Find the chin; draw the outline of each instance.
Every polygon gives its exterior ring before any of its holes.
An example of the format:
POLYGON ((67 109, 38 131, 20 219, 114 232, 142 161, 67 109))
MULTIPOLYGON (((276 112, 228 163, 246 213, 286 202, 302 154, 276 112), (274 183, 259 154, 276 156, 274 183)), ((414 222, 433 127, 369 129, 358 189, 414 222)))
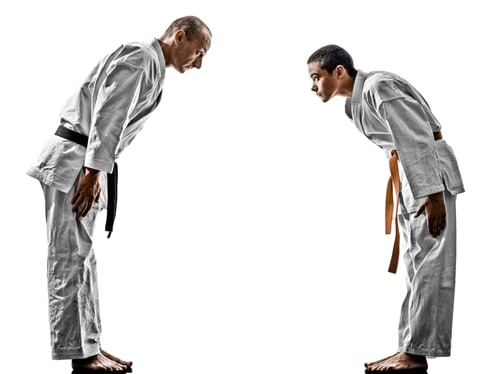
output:
POLYGON ((321 93, 321 94, 318 95, 318 98, 323 102, 327 102, 330 98, 330 96, 323 96, 325 95, 321 93))

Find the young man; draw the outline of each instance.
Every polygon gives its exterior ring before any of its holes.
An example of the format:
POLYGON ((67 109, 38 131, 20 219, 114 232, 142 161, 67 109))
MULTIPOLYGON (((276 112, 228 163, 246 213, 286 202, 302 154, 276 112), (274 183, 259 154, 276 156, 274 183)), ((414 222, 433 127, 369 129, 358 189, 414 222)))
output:
POLYGON ((130 371, 131 362, 122 360, 108 353, 101 348, 100 340, 101 330, 95 261, 92 245, 92 235, 96 216, 102 210, 107 208, 106 230, 111 234, 116 206, 117 168, 115 161, 142 128, 146 119, 159 103, 164 80, 165 68, 172 67, 181 73, 191 68, 201 69, 203 58, 211 45, 211 32, 204 22, 192 15, 174 20, 161 37, 149 43, 131 43, 122 45, 103 58, 92 70, 61 111, 61 123, 55 134, 46 143, 38 159, 28 170, 28 174, 41 182, 45 198, 48 244, 48 269, 49 313, 53 359, 71 359, 73 368, 79 372, 113 371, 120 372, 130 371))
POLYGON ((396 238, 389 271, 395 273, 398 260, 398 224, 402 233, 405 245, 404 261, 407 269, 407 295, 402 305, 399 327, 399 343, 398 352, 391 356, 365 365, 368 372, 395 372, 409 369, 427 371, 427 357, 450 356, 455 280, 456 250, 456 227, 455 206, 456 194, 465 192, 456 159, 451 148, 443 138, 440 125, 422 96, 409 82, 392 73, 380 71, 366 73, 355 69, 352 58, 347 51, 337 45, 328 45, 317 50, 308 58, 308 68, 312 84, 312 89, 324 103, 336 96, 346 96, 346 114, 366 137, 385 151, 390 160, 391 175, 387 191, 386 233, 390 232, 393 203, 391 195, 394 186, 397 201, 396 238))

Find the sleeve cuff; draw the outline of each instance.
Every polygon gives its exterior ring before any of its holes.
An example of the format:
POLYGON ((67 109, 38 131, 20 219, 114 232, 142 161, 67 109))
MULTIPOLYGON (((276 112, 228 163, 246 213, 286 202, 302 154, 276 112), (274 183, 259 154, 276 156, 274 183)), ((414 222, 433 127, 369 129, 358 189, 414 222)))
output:
POLYGON ((108 173, 112 173, 114 165, 114 161, 111 162, 93 159, 85 159, 85 161, 84 166, 90 168, 94 169, 108 173))

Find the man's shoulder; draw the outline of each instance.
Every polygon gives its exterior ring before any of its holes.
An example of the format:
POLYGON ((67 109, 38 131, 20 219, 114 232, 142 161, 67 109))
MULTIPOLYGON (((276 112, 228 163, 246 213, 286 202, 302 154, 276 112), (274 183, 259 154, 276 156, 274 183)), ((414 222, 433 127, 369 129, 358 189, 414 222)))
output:
POLYGON ((373 71, 366 74, 363 90, 365 94, 374 95, 378 101, 385 101, 403 97, 405 91, 404 87, 409 84, 404 79, 397 75, 386 71, 373 71))
POLYGON ((124 63, 135 66, 140 67, 144 67, 150 64, 150 63, 154 63, 158 60, 156 51, 155 50, 151 43, 139 42, 130 42, 119 45, 113 52, 108 55, 108 58, 115 61, 117 63, 124 63))
POLYGON ((376 70, 378 71, 371 71, 366 74, 365 85, 367 87, 377 87, 385 85, 388 85, 402 81, 402 78, 392 73, 386 71, 382 71, 376 70))
POLYGON ((145 58, 151 58, 155 57, 156 54, 154 48, 151 43, 143 42, 130 42, 125 44, 124 45, 125 49, 131 53, 134 53, 142 56, 145 58))

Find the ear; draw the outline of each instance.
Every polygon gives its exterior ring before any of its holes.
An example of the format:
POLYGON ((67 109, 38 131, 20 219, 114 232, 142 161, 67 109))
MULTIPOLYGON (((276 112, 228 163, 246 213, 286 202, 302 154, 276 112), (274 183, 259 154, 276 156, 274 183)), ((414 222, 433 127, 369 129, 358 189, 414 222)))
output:
POLYGON ((178 30, 175 34, 175 43, 177 44, 181 44, 186 38, 186 36, 184 30, 178 30))
POLYGON ((334 72, 335 72, 338 79, 343 79, 345 77, 346 71, 346 70, 343 65, 339 65, 335 68, 334 72))

